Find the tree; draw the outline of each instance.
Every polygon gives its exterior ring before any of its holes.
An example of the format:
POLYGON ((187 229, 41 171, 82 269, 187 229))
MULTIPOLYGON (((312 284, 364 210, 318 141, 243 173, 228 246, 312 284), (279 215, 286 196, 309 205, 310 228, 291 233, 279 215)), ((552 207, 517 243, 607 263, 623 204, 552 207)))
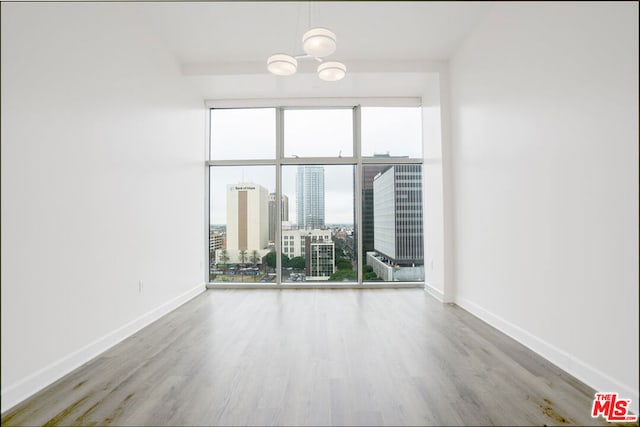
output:
POLYGON ((289 266, 295 269, 304 269, 306 266, 306 262, 305 258, 301 256, 299 256, 292 258, 289 262, 289 266))
MULTIPOLYGON (((276 268, 276 255, 275 251, 270 251, 265 257, 265 262, 267 266, 272 268, 276 268)), ((288 267, 290 262, 289 258, 285 255, 281 254, 282 267, 288 267)))
POLYGON ((242 264, 246 263, 247 257, 247 251, 245 250, 241 250, 239 251, 239 255, 240 263, 242 264))
POLYGON ((381 280, 377 275, 375 272, 371 271, 364 274, 364 279, 368 281, 379 281, 381 280))
POLYGON ((364 280, 367 281, 379 281, 381 280, 373 270, 373 269, 370 265, 366 264, 364 265, 363 266, 363 272, 364 280))
POLYGON ((329 281, 357 281, 357 273, 353 269, 352 262, 348 259, 340 257, 336 257, 336 263, 337 271, 330 276, 329 281))
POLYGON ((250 257, 250 262, 255 266, 260 260, 259 252, 257 250, 253 250, 250 257))
POLYGON ((350 270, 352 269, 352 265, 351 261, 345 258, 336 258, 336 266, 338 270, 350 270))
POLYGON ((221 251, 220 260, 226 268, 226 264, 229 260, 227 249, 223 249, 223 250, 221 251))
POLYGON ((276 266, 276 252, 274 251, 270 251, 265 257, 265 262, 267 266, 271 268, 275 268, 276 266))
POLYGON ((334 273, 330 276, 328 280, 331 281, 356 281, 356 273, 354 270, 350 270, 342 269, 344 270, 339 270, 334 273))
POLYGON ((270 251, 270 252, 266 254, 263 261, 268 267, 275 268, 276 264, 276 255, 275 251, 270 251))

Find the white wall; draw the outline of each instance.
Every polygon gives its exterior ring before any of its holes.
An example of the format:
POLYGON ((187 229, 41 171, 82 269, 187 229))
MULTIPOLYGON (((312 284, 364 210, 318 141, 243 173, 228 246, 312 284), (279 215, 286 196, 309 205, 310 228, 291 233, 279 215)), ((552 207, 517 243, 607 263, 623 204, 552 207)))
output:
POLYGON ((2 3, 2 269, 2 412, 8 408, 183 301, 204 290, 204 101, 186 86, 177 63, 131 11, 133 5, 85 3, 2 3))
POLYGON ((423 184, 424 240, 425 248, 424 253, 425 289, 440 301, 446 302, 450 300, 449 281, 446 274, 445 261, 449 259, 445 254, 445 225, 444 186, 443 173, 448 169, 444 167, 442 129, 443 114, 442 113, 440 88, 448 72, 447 68, 443 68, 440 73, 427 76, 425 83, 425 91, 422 98, 423 149, 424 161, 423 184))
POLYGON ((456 273, 455 302, 513 336, 600 391, 615 391, 632 400, 637 414, 638 401, 638 3, 538 3, 500 3, 476 29, 457 52, 451 63, 455 253, 456 273))

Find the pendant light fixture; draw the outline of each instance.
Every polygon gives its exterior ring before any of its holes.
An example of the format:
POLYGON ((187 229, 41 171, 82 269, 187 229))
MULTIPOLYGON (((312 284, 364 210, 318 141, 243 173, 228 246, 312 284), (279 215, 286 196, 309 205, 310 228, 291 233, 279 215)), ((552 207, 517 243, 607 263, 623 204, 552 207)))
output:
POLYGON ((346 74, 346 69, 345 65, 339 62, 333 61, 328 61, 320 64, 317 69, 318 75, 320 79, 327 81, 337 81, 342 79, 346 74))
POLYGON ((283 76, 287 76, 291 75, 295 73, 297 69, 297 60, 293 57, 289 55, 285 54, 274 54, 268 58, 267 63, 267 67, 269 71, 273 74, 283 76))
POLYGON ((308 55, 319 58, 323 58, 330 55, 335 52, 337 46, 336 43, 336 36, 332 31, 326 28, 318 27, 310 30, 304 33, 302 41, 303 41, 303 49, 308 55))
MULTIPOLYGON (((305 53, 293 56, 284 53, 274 54, 267 59, 267 67, 268 71, 275 75, 284 76, 289 76, 295 74, 297 70, 298 59, 313 59, 320 63, 317 69, 318 77, 325 81, 338 81, 345 77, 346 73, 346 67, 343 63, 335 61, 323 62, 324 58, 334 53, 337 47, 337 41, 335 33, 328 28, 320 27, 315 27, 305 32, 302 38, 302 46, 305 53)), ((311 5, 309 5, 309 25, 311 20, 311 5)))

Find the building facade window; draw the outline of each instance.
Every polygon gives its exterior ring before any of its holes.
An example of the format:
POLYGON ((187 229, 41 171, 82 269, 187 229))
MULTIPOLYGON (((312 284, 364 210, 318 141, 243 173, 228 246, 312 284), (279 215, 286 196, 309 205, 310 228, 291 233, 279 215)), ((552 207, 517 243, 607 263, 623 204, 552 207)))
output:
POLYGON ((246 283, 268 286, 292 283, 308 285, 338 282, 347 286, 357 286, 368 282, 424 284, 424 262, 421 106, 413 99, 409 105, 369 106, 360 104, 331 106, 263 106, 230 106, 212 102, 209 111, 210 128, 208 202, 209 224, 209 281, 211 285, 246 283))

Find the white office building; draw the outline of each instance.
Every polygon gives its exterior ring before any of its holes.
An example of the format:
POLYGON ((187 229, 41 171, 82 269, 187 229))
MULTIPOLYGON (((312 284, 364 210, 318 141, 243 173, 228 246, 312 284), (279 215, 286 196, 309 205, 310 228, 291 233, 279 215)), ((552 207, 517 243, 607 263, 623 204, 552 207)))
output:
POLYGON ((282 253, 290 258, 297 257, 306 257, 305 238, 310 237, 314 240, 320 242, 332 242, 331 230, 326 229, 296 230, 286 230, 282 229, 282 253))
POLYGON ((268 246, 269 219, 268 210, 269 193, 267 189, 254 183, 227 184, 227 251, 242 250, 248 251, 264 249, 268 246))
POLYGON ((374 239, 374 247, 375 251, 387 258, 391 263, 407 266, 423 265, 422 190, 421 165, 410 165, 396 165, 375 177, 373 183, 374 239))

